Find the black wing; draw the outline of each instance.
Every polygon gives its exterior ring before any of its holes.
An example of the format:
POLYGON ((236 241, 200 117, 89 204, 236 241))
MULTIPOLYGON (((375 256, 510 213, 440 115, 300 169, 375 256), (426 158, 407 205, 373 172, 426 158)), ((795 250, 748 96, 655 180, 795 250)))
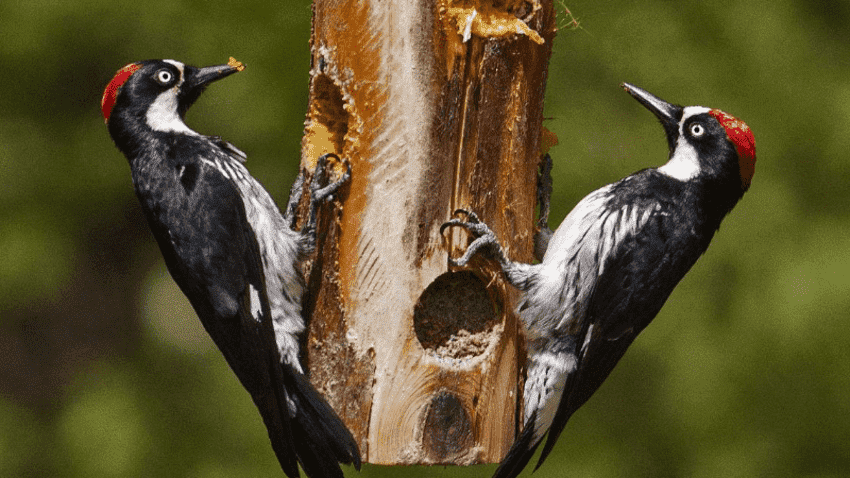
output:
POLYGON ((237 186, 212 161, 174 166, 174 171, 160 171, 159 186, 171 176, 172 188, 161 187, 161 192, 147 195, 150 222, 173 277, 189 299, 206 329, 243 385, 251 395, 263 418, 275 452, 285 473, 291 477, 298 476, 298 461, 309 476, 343 477, 338 462, 360 464, 356 442, 337 416, 301 373, 282 363, 274 332, 262 261, 256 236, 246 217, 245 208, 237 186))
POLYGON ((582 345, 579 350, 577 368, 567 379, 565 390, 537 465, 539 467, 551 451, 558 437, 572 414, 585 403, 602 384, 637 336, 656 316, 671 293, 702 252, 692 252, 695 246, 691 231, 673 226, 676 221, 682 221, 675 205, 636 202, 630 206, 652 213, 634 229, 627 228, 618 238, 611 254, 607 255, 602 274, 597 279, 589 299, 577 343, 582 345))
POLYGON ((285 381, 270 319, 271 315, 256 238, 246 219, 244 206, 236 186, 211 163, 201 162, 168 165, 163 161, 160 168, 147 170, 148 178, 136 177, 137 192, 172 277, 188 298, 205 328, 242 384, 251 395, 263 418, 276 454, 285 473, 291 477, 299 476, 284 387, 285 381))

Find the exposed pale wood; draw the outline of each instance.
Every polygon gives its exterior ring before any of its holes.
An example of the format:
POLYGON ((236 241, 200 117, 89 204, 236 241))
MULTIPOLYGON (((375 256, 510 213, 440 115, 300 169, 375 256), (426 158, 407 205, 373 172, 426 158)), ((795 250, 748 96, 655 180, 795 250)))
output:
POLYGON ((377 464, 468 464, 500 461, 515 437, 520 377, 518 364, 525 362, 522 335, 513 312, 517 295, 485 260, 475 260, 468 272, 449 272, 446 263, 450 246, 455 254, 469 241, 465 233, 454 229, 443 238, 438 230, 457 207, 474 209, 498 234, 512 259, 532 261, 536 178, 540 154, 542 112, 547 66, 555 31, 551 1, 516 1, 487 6, 474 2, 407 0, 316 1, 314 5, 310 99, 302 151, 302 166, 311 170, 320 154, 332 151, 351 162, 354 174, 334 205, 324 209, 320 226, 319 253, 310 271, 308 363, 312 381, 338 412, 359 441, 364 461, 377 464))

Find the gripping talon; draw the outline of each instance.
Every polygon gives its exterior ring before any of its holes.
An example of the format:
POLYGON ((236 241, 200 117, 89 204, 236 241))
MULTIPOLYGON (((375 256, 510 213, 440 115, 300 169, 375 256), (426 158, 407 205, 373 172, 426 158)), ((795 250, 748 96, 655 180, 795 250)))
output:
POLYGON ((321 189, 321 183, 325 174, 325 169, 327 162, 327 158, 332 155, 336 158, 336 155, 332 153, 328 153, 321 156, 317 159, 316 164, 311 180, 310 188, 311 194, 311 198, 315 197, 315 191, 321 189))
POLYGON ((440 231, 441 235, 447 227, 458 226, 466 229, 475 238, 469 245, 463 255, 459 259, 448 258, 449 264, 455 267, 464 267, 474 255, 483 247, 491 248, 493 252, 493 257, 503 265, 508 263, 507 259, 502 248, 495 235, 489 227, 481 221, 475 213, 467 210, 459 209, 454 212, 454 216, 461 212, 467 215, 467 222, 456 218, 450 220, 441 225, 440 231))
POLYGON ((330 199, 339 187, 350 179, 351 173, 351 166, 349 162, 345 160, 346 171, 340 179, 324 187, 313 192, 313 199, 316 201, 321 201, 326 199, 330 199))
POLYGON ((318 207, 323 201, 331 199, 334 192, 344 183, 350 179, 351 171, 351 166, 349 162, 345 161, 347 167, 346 171, 340 179, 322 188, 321 183, 326 172, 327 158, 332 156, 337 161, 342 161, 335 153, 326 153, 318 158, 311 182, 310 187, 311 194, 310 207, 307 226, 308 230, 313 230, 316 224, 318 207))
POLYGON ((456 216, 460 214, 467 216, 467 222, 474 223, 479 223, 480 219, 478 218, 477 214, 469 210, 461 208, 457 208, 453 213, 452 216, 456 216))
POLYGON ((467 223, 459 219, 454 218, 442 224, 440 229, 441 236, 448 227, 457 226, 467 228, 467 223))

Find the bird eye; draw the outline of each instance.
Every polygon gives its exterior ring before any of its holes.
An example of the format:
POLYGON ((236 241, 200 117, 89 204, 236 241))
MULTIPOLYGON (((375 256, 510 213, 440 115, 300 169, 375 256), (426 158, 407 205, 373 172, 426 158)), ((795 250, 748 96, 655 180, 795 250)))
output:
POLYGON ((695 137, 699 137, 703 135, 705 132, 705 128, 699 123, 695 123, 690 126, 690 131, 691 135, 695 137))
POLYGON ((163 69, 156 72, 154 78, 160 83, 164 85, 168 84, 172 81, 174 76, 170 70, 163 69))

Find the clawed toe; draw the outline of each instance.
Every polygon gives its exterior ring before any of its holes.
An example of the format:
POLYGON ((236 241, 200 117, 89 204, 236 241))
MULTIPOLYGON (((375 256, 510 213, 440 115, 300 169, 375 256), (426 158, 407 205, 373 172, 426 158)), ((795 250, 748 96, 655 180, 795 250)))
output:
POLYGON ((310 199, 310 210, 307 224, 308 228, 314 228, 316 223, 316 216, 319 205, 324 201, 332 199, 336 190, 351 178, 351 165, 347 160, 343 160, 333 153, 326 153, 318 158, 310 185, 311 198, 310 199), (327 161, 328 157, 333 157, 336 161, 341 162, 346 165, 346 171, 341 178, 334 182, 323 187, 322 183, 325 179, 326 173, 327 161))
POLYGON ((453 212, 452 216, 456 216, 463 213, 467 218, 467 222, 476 224, 481 222, 479 218, 475 212, 462 208, 458 208, 453 212))
POLYGON ((465 266, 474 254, 483 247, 494 250, 495 256, 500 262, 504 262, 504 254, 499 244, 495 235, 489 227, 481 221, 475 213, 464 209, 458 209, 453 213, 453 217, 459 214, 467 215, 467 220, 465 221, 455 217, 441 225, 440 232, 442 235, 446 228, 455 226, 465 228, 474 238, 473 242, 470 244, 462 256, 458 259, 448 258, 449 264, 454 267, 460 267, 465 266))
POLYGON ((441 236, 447 228, 455 226, 466 228, 468 229, 471 224, 468 223, 459 219, 451 219, 441 225, 440 230, 441 236))
POLYGON ((311 185, 311 199, 315 202, 320 202, 324 200, 329 200, 339 187, 349 180, 351 175, 351 164, 346 160, 341 160, 335 153, 327 153, 318 158, 311 185), (327 166, 327 157, 333 157, 336 161, 343 162, 346 167, 346 171, 341 178, 334 182, 323 187, 321 185, 322 178, 325 174, 325 170, 327 166))
POLYGON ((351 171, 351 167, 349 163, 345 161, 346 171, 340 179, 328 185, 313 192, 313 199, 316 201, 330 200, 337 189, 350 179, 351 171))
POLYGON ((446 228, 454 226, 462 227, 468 230, 471 234, 477 238, 485 235, 492 234, 492 232, 486 224, 482 223, 476 213, 465 209, 456 209, 452 215, 455 216, 462 214, 466 216, 467 220, 465 221, 458 218, 453 218, 441 225, 440 232, 442 235, 446 228))

